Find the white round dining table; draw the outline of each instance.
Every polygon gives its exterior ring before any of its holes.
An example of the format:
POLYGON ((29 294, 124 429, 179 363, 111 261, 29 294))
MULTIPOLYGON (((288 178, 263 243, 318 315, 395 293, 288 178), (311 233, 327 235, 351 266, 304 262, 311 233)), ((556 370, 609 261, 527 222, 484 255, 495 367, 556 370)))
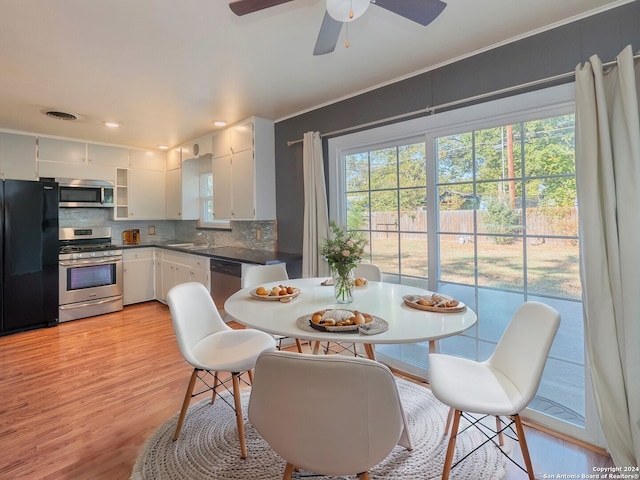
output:
POLYGON ((373 350, 369 345, 378 344, 400 344, 404 343, 429 342, 430 352, 435 352, 437 340, 461 333, 472 327, 478 321, 474 311, 468 307, 464 311, 455 313, 446 313, 426 311, 410 307, 404 303, 403 295, 424 295, 430 293, 423 289, 406 285, 369 281, 366 286, 354 288, 353 303, 341 304, 336 302, 333 286, 322 285, 325 277, 297 279, 262 284, 267 289, 280 284, 300 289, 299 295, 287 303, 253 298, 250 293, 258 286, 243 288, 228 298, 224 305, 225 313, 242 325, 276 335, 320 342, 363 343, 367 348, 368 356, 373 357, 373 350), (326 309, 348 309, 368 313, 387 322, 389 328, 384 332, 371 335, 354 332, 324 332, 299 326, 298 319, 326 309))

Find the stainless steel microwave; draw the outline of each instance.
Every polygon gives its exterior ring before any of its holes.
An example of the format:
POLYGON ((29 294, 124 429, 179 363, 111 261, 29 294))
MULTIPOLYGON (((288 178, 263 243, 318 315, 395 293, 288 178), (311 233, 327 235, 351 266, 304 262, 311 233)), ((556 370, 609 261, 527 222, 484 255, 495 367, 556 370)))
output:
POLYGON ((102 207, 106 208, 115 206, 114 190, 114 185, 108 181, 55 178, 59 185, 59 207, 102 207))

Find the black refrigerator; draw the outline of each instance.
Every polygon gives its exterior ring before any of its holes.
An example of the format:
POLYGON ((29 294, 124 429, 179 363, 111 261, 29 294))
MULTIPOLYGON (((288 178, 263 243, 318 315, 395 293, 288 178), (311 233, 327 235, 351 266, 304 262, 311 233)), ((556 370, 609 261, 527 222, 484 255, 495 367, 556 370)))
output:
POLYGON ((0 250, 2 254, 1 262, 0 335, 58 324, 59 275, 58 270, 59 231, 58 226, 58 186, 56 182, 42 181, 3 180, 0 184, 0 250))

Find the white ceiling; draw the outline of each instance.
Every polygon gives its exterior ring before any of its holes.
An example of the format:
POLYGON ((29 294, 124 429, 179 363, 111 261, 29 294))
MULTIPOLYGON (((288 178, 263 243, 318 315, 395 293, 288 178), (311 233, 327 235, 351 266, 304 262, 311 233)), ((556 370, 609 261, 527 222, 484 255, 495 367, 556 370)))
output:
POLYGON ((311 55, 325 10, 324 0, 299 0, 241 17, 234 16, 225 0, 0 0, 0 128, 17 130, 153 149, 160 144, 174 146, 215 130, 211 122, 220 119, 231 123, 255 115, 277 120, 431 68, 509 40, 516 39, 577 18, 629 2, 625 0, 447 0, 447 9, 426 28, 374 5, 349 27, 350 48, 344 48, 345 27, 334 53, 323 56, 311 55), (53 109, 81 115, 76 123, 47 118, 40 111, 53 109), (114 131, 103 126, 103 120, 121 121, 122 127, 114 131))

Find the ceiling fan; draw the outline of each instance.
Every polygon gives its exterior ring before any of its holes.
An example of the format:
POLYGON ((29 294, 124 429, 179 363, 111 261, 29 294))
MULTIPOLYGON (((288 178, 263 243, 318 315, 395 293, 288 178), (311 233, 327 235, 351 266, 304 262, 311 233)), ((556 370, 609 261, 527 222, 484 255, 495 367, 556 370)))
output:
MULTIPOLYGON (((343 24, 359 17, 371 3, 424 26, 428 25, 443 11, 447 4, 440 0, 327 0, 327 6, 313 54, 322 55, 333 52, 337 43, 343 24)), ((232 11, 237 15, 241 16, 292 1, 293 0, 233 0, 229 5, 232 11)))

